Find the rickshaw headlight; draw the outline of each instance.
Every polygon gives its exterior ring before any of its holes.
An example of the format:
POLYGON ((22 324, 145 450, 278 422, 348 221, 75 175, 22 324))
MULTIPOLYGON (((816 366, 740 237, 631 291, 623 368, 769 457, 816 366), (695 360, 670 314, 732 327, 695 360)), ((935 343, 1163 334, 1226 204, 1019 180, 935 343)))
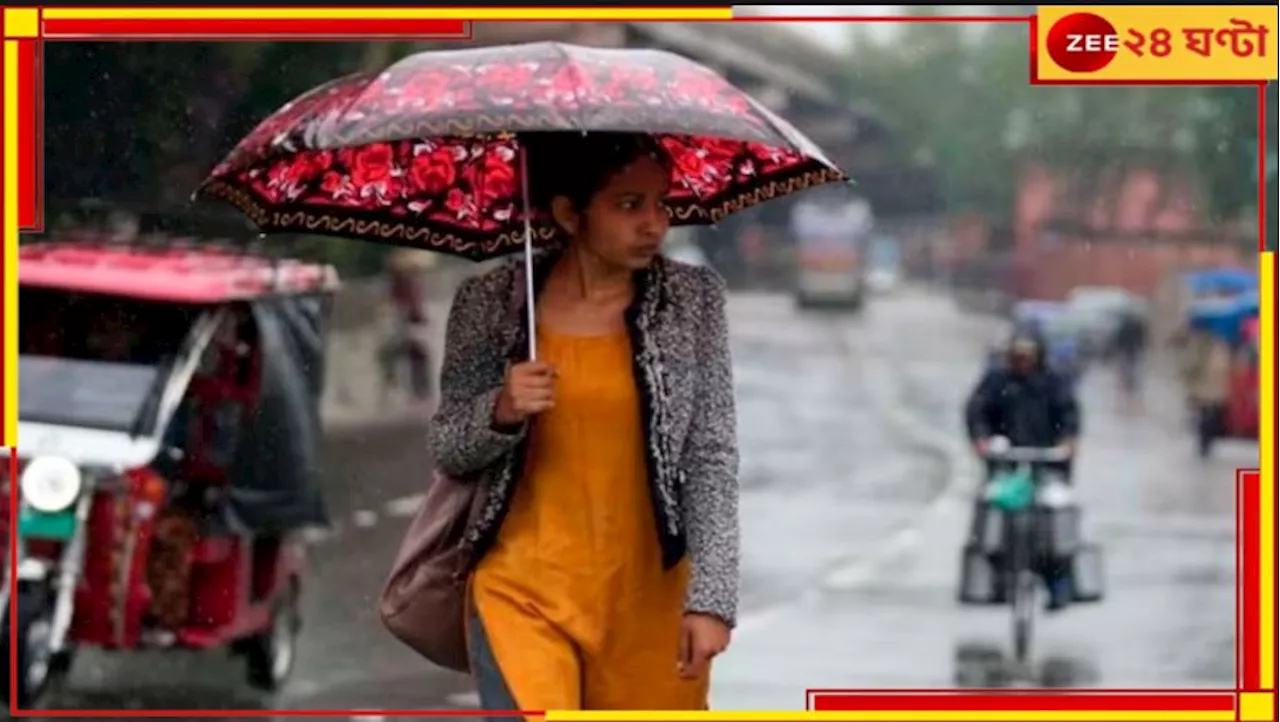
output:
POLYGON ((39 512, 54 513, 64 510, 74 504, 80 493, 83 481, 79 468, 72 461, 59 457, 37 457, 30 461, 20 476, 19 485, 23 500, 39 512))

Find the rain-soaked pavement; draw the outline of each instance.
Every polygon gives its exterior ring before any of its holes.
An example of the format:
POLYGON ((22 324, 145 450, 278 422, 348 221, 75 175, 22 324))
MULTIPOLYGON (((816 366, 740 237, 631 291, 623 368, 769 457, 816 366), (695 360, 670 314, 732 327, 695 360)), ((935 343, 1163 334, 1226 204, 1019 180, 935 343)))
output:
MULTIPOLYGON (((960 545, 967 519, 974 464, 959 444, 959 404, 974 380, 982 345, 992 334, 992 321, 962 315, 943 298, 908 290, 874 302, 863 317, 797 313, 786 296, 736 296, 730 305, 740 404, 744 542, 743 615, 731 649, 717 664, 712 695, 715 709, 803 708, 806 687, 933 687, 992 683, 971 659, 999 656, 1008 643, 1008 612, 957 608, 955 590, 960 545)), ((1052 685, 1119 687, 1230 686, 1234 677, 1233 469, 1256 464, 1257 447, 1224 445, 1209 462, 1196 459, 1169 383, 1152 381, 1145 415, 1123 415, 1110 397, 1113 380, 1105 370, 1086 380, 1082 393, 1087 425, 1076 477, 1090 535, 1106 549, 1108 597, 1102 604, 1072 608, 1039 624, 1036 650, 1052 685)), ((339 409, 330 437, 325 482, 336 526, 313 543, 300 657, 293 682, 273 700, 247 691, 239 663, 220 654, 151 653, 129 657, 84 653, 50 708, 467 709, 476 704, 467 678, 432 669, 383 631, 373 609, 374 598, 427 473, 422 423, 402 414, 365 424, 354 411, 339 409)))

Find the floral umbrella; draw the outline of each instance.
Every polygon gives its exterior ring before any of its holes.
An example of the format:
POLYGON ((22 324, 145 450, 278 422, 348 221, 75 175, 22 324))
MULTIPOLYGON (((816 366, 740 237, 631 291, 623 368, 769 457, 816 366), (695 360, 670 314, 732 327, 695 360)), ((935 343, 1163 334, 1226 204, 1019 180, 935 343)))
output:
POLYGON ((527 181, 521 139, 531 133, 621 132, 651 135, 670 156, 673 170, 670 210, 674 225, 711 224, 738 210, 815 186, 848 178, 796 129, 706 67, 672 53, 650 50, 596 49, 557 43, 528 44, 425 53, 407 57, 380 73, 351 75, 323 85, 286 104, 247 135, 199 188, 196 195, 225 200, 243 212, 264 232, 301 232, 359 238, 443 252, 482 261, 554 238, 550 217, 529 208, 521 180, 527 181))

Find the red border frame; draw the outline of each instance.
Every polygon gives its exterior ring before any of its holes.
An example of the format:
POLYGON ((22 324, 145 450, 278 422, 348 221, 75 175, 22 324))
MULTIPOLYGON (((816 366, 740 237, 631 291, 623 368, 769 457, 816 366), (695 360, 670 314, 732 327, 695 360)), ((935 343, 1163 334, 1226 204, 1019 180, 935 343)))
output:
MULTIPOLYGON (((1260 680, 1257 637, 1260 624, 1258 557, 1260 553, 1260 475, 1257 469, 1237 472, 1238 560, 1245 571, 1237 587, 1237 689, 1186 693, 1173 690, 1111 690, 1104 692, 1055 691, 1051 694, 961 693, 933 690, 809 690, 806 695, 809 709, 876 710, 1003 710, 1068 709, 1081 711, 1235 709, 1239 692, 1264 691, 1275 695, 1276 679, 1260 680)), ((41 61, 43 38, 8 38, 18 43, 19 117, 19 226, 24 231, 43 229, 43 65, 41 61)), ((10 707, 14 717, 202 717, 212 715, 243 717, 316 717, 378 715, 386 717, 474 717, 512 715, 541 716, 542 711, 410 710, 20 710, 10 707)), ((50 41, 99 39, 194 40, 226 40, 245 29, 243 21, 210 22, 137 21, 119 22, 55 20, 52 28, 63 36, 50 41)), ((981 16, 937 17, 763 16, 734 19, 740 22, 894 22, 1026 23, 1030 38, 1030 81, 1034 84, 1061 84, 1067 81, 1039 81, 1035 17, 981 16)), ((260 40, 273 33, 314 40, 349 39, 357 35, 349 21, 301 20, 270 25, 266 31, 259 22, 251 39, 260 40)), ((470 39, 470 23, 416 25, 406 30, 406 20, 361 22, 359 31, 388 39, 433 30, 454 39, 470 39), (458 24, 465 26, 465 32, 456 32, 458 24)), ((1265 102, 1259 102, 1259 138, 1265 148, 1265 102)), ((1259 184, 1260 222, 1265 220, 1265 184, 1259 184)), ((1207 85, 1211 82, 1158 81, 1159 85, 1207 85)), ((1264 101, 1265 84, 1231 81, 1233 85, 1257 84, 1259 100, 1264 101)), ((10 474, 16 471, 16 450, 10 449, 10 474)), ((11 484, 11 501, 16 504, 16 484, 11 484)), ((1266 159, 1259 154, 1260 180, 1266 159)), ((1089 84, 1135 84, 1114 81, 1089 84)), ((47 36, 50 22, 43 22, 47 36)))

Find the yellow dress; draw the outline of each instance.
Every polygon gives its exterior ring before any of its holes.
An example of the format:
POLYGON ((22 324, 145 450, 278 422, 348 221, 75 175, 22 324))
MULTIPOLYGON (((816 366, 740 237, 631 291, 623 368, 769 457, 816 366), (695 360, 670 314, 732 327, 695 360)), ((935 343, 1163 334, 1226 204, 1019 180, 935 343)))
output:
POLYGON ((698 710, 707 708, 708 679, 684 680, 676 670, 688 568, 685 562, 664 572, 647 477, 639 397, 632 370, 632 355, 628 335, 574 336, 539 329, 539 356, 557 368, 556 407, 540 415, 532 428, 525 469, 495 543, 478 566, 471 581, 473 599, 502 676, 521 710, 640 709, 698 710))

